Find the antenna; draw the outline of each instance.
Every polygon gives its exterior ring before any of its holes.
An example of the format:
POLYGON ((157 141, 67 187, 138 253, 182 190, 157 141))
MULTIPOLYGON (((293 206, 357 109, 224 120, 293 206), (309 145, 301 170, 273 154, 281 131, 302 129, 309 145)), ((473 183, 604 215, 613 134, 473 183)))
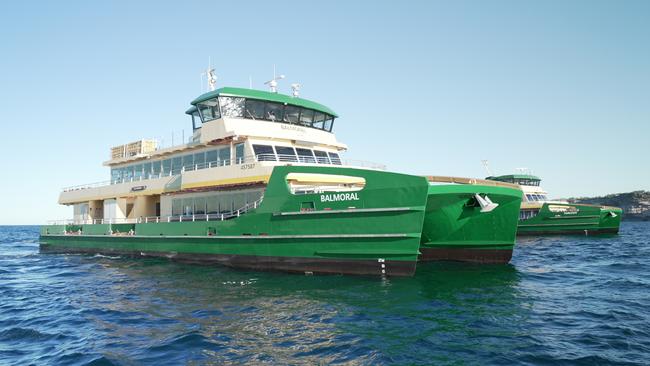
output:
POLYGON ((522 174, 531 174, 531 170, 529 168, 523 167, 519 167, 521 168, 515 168, 516 171, 522 174))
POLYGON ((299 96, 299 92, 301 87, 301 84, 297 83, 292 83, 294 84, 291 84, 292 93, 293 97, 297 97, 299 96))
POLYGON ((487 160, 481 160, 481 162, 485 169, 489 177, 493 175, 489 167, 489 161, 487 160))
POLYGON ((269 86, 271 92, 276 93, 277 93, 277 81, 285 78, 285 75, 282 74, 276 77, 276 69, 274 64, 274 72, 273 79, 266 82, 264 84, 269 86))
POLYGON ((205 75, 207 76, 207 80, 208 86, 209 91, 213 91, 216 90, 216 83, 218 78, 215 72, 215 70, 211 65, 211 58, 209 58, 209 63, 208 67, 205 72, 201 74, 201 76, 205 75))

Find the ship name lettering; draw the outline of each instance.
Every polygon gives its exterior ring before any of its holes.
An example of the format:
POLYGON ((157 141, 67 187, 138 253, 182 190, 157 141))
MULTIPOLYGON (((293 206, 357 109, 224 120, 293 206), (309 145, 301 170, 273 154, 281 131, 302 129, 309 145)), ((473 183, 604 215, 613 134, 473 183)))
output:
POLYGON ((320 196, 320 201, 323 202, 331 202, 346 201, 350 201, 354 200, 358 202, 359 198, 357 193, 339 193, 337 194, 325 194, 320 196))

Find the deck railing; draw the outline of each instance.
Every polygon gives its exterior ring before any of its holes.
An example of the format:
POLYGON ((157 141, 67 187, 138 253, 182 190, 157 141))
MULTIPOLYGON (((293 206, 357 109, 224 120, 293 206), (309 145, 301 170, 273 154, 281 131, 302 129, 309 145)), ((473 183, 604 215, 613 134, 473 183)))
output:
POLYGON ((258 154, 249 156, 216 161, 180 167, 178 168, 174 167, 169 172, 147 173, 133 177, 109 180, 98 182, 66 187, 61 190, 66 192, 101 187, 117 184, 142 181, 179 175, 185 172, 241 164, 259 162, 275 162, 304 164, 325 165, 330 165, 367 168, 378 170, 385 170, 386 166, 381 164, 359 160, 345 160, 328 157, 320 157, 293 155, 271 154, 258 154))
POLYGON ((79 225, 102 224, 129 224, 152 223, 175 222, 217 221, 222 221, 238 217, 250 211, 259 207, 264 197, 252 202, 248 203, 242 207, 236 210, 225 212, 210 214, 190 214, 166 216, 155 216, 132 218, 89 219, 83 219, 51 220, 46 223, 49 225, 79 225))

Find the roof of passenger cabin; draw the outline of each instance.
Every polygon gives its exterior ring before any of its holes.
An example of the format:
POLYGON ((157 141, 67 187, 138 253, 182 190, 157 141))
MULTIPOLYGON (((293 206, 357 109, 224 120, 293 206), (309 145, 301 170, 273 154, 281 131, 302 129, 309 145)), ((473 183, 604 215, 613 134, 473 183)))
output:
MULTIPOLYGON (((250 89, 242 88, 224 87, 219 89, 203 94, 196 98, 190 103, 194 106, 198 103, 220 96, 242 97, 251 99, 281 103, 287 105, 297 106, 311 109, 338 117, 338 115, 331 109, 321 104, 309 100, 282 94, 250 89)), ((195 107, 189 109, 186 113, 189 114, 196 110, 195 107)))
POLYGON ((492 176, 490 176, 485 179, 492 180, 497 180, 499 181, 509 179, 524 179, 537 180, 541 181, 542 180, 538 177, 533 175, 521 174, 514 174, 510 175, 492 176))

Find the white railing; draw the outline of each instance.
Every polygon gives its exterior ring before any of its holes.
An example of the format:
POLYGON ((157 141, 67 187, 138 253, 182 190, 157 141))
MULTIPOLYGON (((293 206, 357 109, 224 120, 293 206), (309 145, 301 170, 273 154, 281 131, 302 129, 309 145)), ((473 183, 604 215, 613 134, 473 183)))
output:
POLYGON ((134 218, 121 218, 99 219, 78 219, 56 220, 51 220, 46 223, 49 225, 79 225, 102 224, 129 224, 152 223, 177 222, 215 221, 222 221, 237 217, 259 207, 264 197, 262 197, 254 202, 248 203, 241 208, 236 210, 214 214, 191 214, 183 215, 161 216, 154 216, 134 218))
POLYGON ((380 170, 385 170, 387 166, 380 164, 366 161, 356 160, 344 160, 328 157, 319 157, 295 155, 271 154, 259 154, 249 156, 185 166, 171 169, 171 171, 162 173, 149 173, 140 175, 126 179, 110 180, 80 185, 65 187, 61 190, 64 192, 108 186, 114 184, 128 183, 174 176, 190 171, 247 163, 264 162, 275 162, 304 164, 325 165, 332 165, 352 167, 359 167, 380 170))

